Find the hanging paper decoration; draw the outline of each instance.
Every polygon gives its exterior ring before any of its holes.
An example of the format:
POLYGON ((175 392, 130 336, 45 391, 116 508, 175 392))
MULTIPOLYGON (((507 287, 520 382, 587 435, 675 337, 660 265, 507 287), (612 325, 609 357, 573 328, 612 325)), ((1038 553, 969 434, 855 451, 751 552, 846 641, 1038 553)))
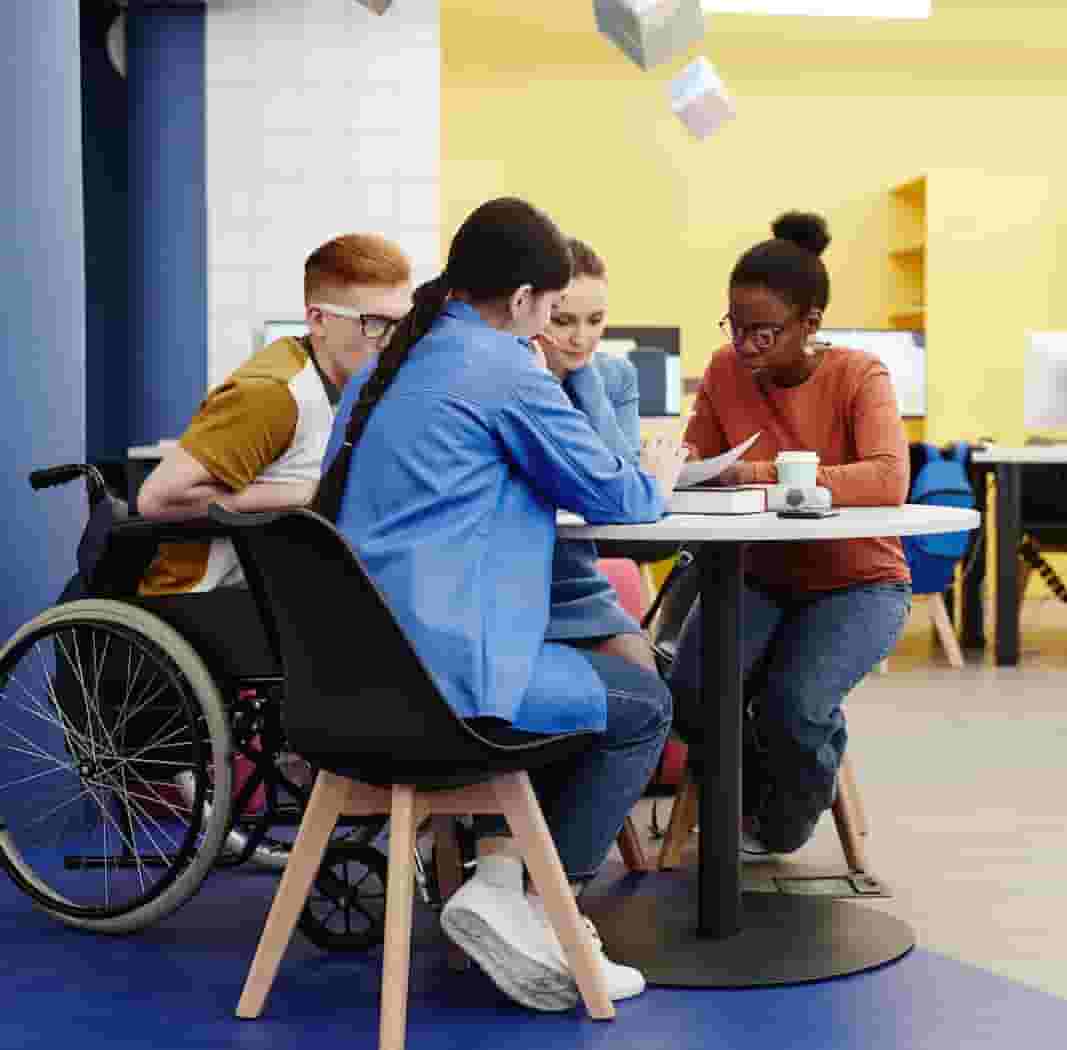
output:
POLYGON ((671 104, 674 112, 693 135, 700 139, 706 138, 735 116, 735 109, 722 81, 709 61, 702 55, 684 68, 670 83, 671 104))
POLYGON ((695 43, 703 39, 705 26, 700 0, 594 0, 595 17, 599 31, 606 36, 640 67, 646 70, 686 51, 695 43))

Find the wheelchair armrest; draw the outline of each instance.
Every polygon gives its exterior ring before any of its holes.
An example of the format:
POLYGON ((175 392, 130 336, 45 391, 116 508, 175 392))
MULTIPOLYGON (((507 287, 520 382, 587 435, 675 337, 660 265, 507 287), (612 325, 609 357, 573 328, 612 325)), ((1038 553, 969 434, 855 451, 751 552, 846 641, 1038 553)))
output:
POLYGON ((116 541, 136 541, 160 543, 169 542, 192 542, 225 537, 231 534, 230 527, 207 517, 183 521, 169 522, 158 521, 139 517, 132 517, 114 524, 109 534, 116 541))
POLYGON ((90 592, 96 597, 119 598, 137 594, 141 580, 158 551, 160 544, 174 542, 201 542, 229 536, 232 530, 223 525, 205 518, 176 522, 162 522, 135 516, 113 522, 107 532, 103 549, 91 572, 90 592))
POLYGON ((219 504, 211 504, 208 509, 209 520, 232 534, 232 529, 262 526, 275 522, 287 514, 292 513, 292 510, 273 510, 257 512, 236 512, 228 510, 219 504))

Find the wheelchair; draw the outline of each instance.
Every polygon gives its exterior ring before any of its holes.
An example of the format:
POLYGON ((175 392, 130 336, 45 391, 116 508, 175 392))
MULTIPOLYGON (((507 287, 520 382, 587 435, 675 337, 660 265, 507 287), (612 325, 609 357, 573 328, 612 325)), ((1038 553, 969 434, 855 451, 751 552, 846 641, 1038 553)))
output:
MULTIPOLYGON (((139 931, 168 916, 195 895, 210 872, 249 863, 265 869, 283 869, 292 836, 307 803, 316 770, 289 753, 279 711, 285 683, 276 639, 270 638, 250 590, 233 587, 196 595, 138 596, 138 583, 161 543, 224 539, 226 531, 211 521, 162 524, 132 516, 92 465, 72 464, 33 472, 29 481, 35 490, 85 479, 90 513, 78 550, 79 571, 56 604, 25 624, 0 648, 0 865, 37 907, 65 925, 108 935, 139 931)), ((298 927, 320 949, 361 951, 383 941, 387 858, 373 844, 386 819, 360 818, 338 824, 298 927)), ((432 870, 416 853, 416 870, 421 897, 433 908, 441 907, 432 870)))

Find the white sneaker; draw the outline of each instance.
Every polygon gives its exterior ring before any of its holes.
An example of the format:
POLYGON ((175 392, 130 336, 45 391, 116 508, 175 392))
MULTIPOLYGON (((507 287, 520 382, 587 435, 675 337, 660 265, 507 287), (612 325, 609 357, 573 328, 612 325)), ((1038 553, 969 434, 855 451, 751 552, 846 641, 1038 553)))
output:
MULTIPOLYGON (((602 943, 599 933, 594 924, 587 916, 581 915, 582 919, 589 931, 602 969, 610 998, 614 1001, 618 1001, 635 997, 643 993, 646 987, 646 983, 642 973, 635 968, 613 962, 604 955, 602 943)), ((565 954, 551 925, 539 906, 534 906, 534 912, 544 925, 545 930, 557 954, 557 961, 569 969, 565 954)))
POLYGON ((444 906, 441 915, 441 926, 446 935, 476 961, 485 973, 504 994, 530 1009, 548 1012, 564 1011, 573 1008, 579 999, 576 983, 558 948, 546 934, 546 929, 534 913, 523 891, 496 885, 475 875, 460 887, 444 906))

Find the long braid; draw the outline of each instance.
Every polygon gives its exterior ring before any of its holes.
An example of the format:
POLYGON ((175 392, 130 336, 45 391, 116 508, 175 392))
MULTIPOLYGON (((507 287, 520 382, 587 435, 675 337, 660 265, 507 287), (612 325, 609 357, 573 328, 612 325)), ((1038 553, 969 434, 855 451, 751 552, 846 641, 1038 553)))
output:
POLYGON ((362 436, 371 414, 393 381, 406 360, 412 347, 427 333, 443 308, 450 291, 447 271, 437 278, 420 286, 414 293, 412 308, 398 326, 387 345, 380 353, 375 368, 362 388, 347 423, 344 442, 320 481, 310 505, 315 512, 334 522, 338 520, 354 447, 362 436))

